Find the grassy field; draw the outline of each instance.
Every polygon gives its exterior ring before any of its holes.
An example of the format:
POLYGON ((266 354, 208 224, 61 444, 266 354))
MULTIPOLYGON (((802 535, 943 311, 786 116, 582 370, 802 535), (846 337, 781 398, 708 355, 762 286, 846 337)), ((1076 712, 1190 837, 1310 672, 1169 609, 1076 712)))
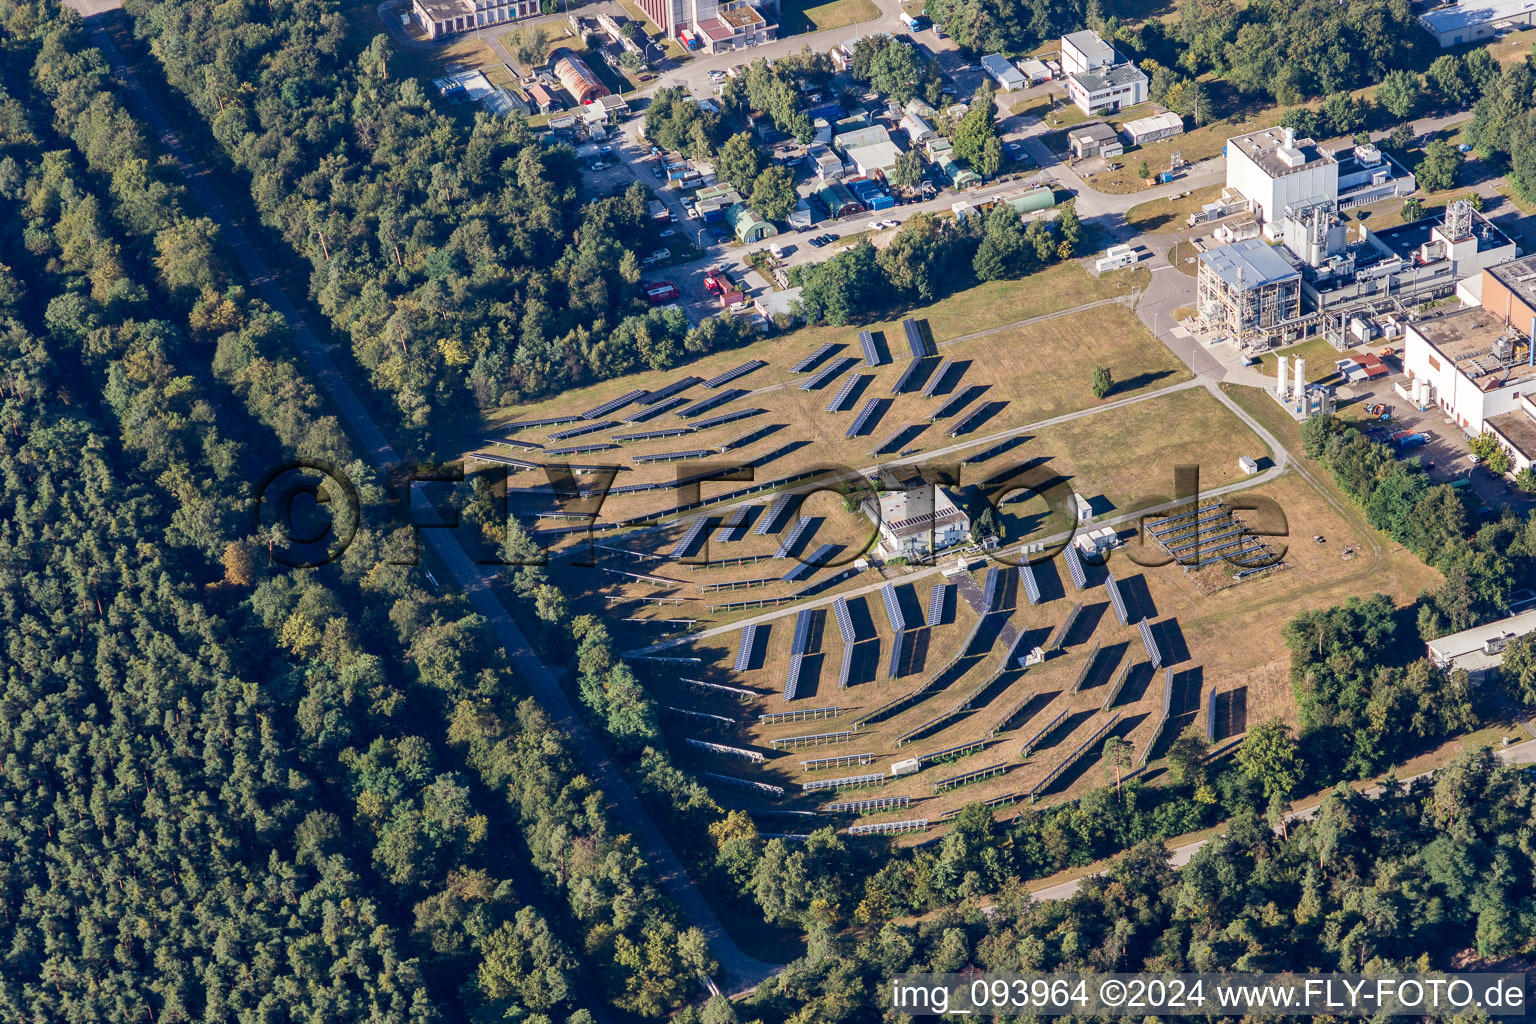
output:
POLYGON ((1223 185, 1216 184, 1188 192, 1180 196, 1148 201, 1132 208, 1126 215, 1127 223, 1141 232, 1164 231, 1177 231, 1185 226, 1188 216, 1219 197, 1223 185))
POLYGON ((819 3, 812 0, 788 0, 781 7, 781 26, 785 33, 794 34, 842 28, 879 17, 879 8, 870 0, 825 0, 819 3))
POLYGON ((1298 357, 1306 359, 1306 377, 1311 384, 1339 378, 1336 362, 1344 356, 1325 339, 1315 338, 1299 344, 1266 353, 1260 357, 1259 370, 1271 379, 1275 377, 1279 355, 1290 357, 1289 372, 1294 374, 1294 360, 1298 357))

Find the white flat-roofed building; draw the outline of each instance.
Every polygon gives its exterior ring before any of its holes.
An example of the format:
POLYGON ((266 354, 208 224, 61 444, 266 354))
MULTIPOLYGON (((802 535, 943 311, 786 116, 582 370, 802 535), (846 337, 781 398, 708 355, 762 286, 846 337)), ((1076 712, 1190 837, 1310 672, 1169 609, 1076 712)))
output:
POLYGON ((943 486, 925 484, 919 479, 900 482, 894 490, 888 490, 879 495, 877 515, 871 498, 862 503, 865 514, 877 522, 879 537, 879 550, 884 557, 923 557, 968 540, 971 523, 969 518, 956 504, 943 486))
POLYGON ((1064 35, 1061 40, 1061 62, 1064 73, 1068 75, 1115 65, 1118 61, 1116 51, 1094 31, 1083 30, 1064 35))
POLYGON ((1464 0, 1462 2, 1423 12, 1419 16, 1420 25, 1431 35, 1441 47, 1448 47, 1492 38, 1506 30, 1536 26, 1536 0, 1464 0))
POLYGON ((1230 138, 1225 147, 1227 188, 1236 190, 1249 200, 1251 210, 1269 238, 1278 238, 1286 206, 1294 205, 1299 208, 1314 200, 1323 199, 1337 201, 1339 193, 1339 168, 1336 159, 1310 139, 1297 139, 1290 128, 1269 128, 1230 138))
POLYGON ((1480 681, 1502 664, 1504 651, 1511 640, 1536 632, 1536 609, 1528 609, 1514 615, 1430 641, 1426 644, 1428 659, 1437 667, 1450 671, 1465 669, 1473 681, 1480 681))
POLYGON ((1403 364, 1409 378, 1427 380, 1433 388, 1431 400, 1471 437, 1482 433, 1494 418, 1522 411, 1526 399, 1536 390, 1536 366, 1532 366, 1528 326, 1511 325, 1486 307, 1476 307, 1414 322, 1406 325, 1403 364))
POLYGON ((1147 101, 1149 81, 1145 73, 1131 63, 1125 63, 1069 74, 1066 81, 1067 92, 1079 109, 1089 115, 1106 112, 1114 112, 1147 101))
POLYGON ((1028 84, 1025 76, 1010 60, 999 54, 991 54, 982 57, 980 62, 983 69, 998 85, 1005 92, 1023 88, 1028 84))

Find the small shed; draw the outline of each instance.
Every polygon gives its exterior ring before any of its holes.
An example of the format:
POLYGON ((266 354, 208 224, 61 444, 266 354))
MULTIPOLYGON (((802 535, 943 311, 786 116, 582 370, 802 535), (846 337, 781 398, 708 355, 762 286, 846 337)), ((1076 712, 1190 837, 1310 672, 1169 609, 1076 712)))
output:
POLYGON ((1257 461, 1251 457, 1246 455, 1240 457, 1238 461, 1240 471, 1246 476, 1251 476, 1256 475, 1259 471, 1259 467, 1257 461))
POLYGON ((1123 155, 1124 147, 1117 133, 1108 125, 1102 122, 1095 122, 1069 129, 1069 146, 1074 156, 1079 159, 1097 156, 1105 159, 1123 155))
POLYGON ((770 222, 758 217, 742 203, 737 203, 725 210, 725 218, 738 240, 744 243, 753 243, 778 234, 777 228, 770 222))

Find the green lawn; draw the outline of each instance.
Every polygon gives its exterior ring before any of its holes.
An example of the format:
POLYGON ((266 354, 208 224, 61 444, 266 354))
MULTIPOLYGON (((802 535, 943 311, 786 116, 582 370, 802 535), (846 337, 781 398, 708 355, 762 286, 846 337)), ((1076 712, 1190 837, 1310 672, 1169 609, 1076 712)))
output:
POLYGON ((780 24, 784 34, 795 34, 841 28, 878 18, 880 13, 878 7, 870 0, 827 0, 823 2, 809 2, 805 0, 786 0, 781 7, 780 24))
POLYGON ((1126 215, 1126 223, 1140 231, 1175 231, 1184 227, 1189 215, 1197 211, 1203 205, 1214 201, 1218 198, 1223 186, 1217 184, 1194 190, 1185 195, 1148 201, 1132 208, 1126 215))

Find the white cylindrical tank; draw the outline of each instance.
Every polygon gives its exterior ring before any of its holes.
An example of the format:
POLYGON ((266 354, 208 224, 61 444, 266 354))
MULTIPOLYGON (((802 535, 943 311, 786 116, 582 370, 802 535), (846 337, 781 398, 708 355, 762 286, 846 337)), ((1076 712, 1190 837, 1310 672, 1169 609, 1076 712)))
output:
POLYGON ((1301 357, 1297 357, 1294 362, 1294 378, 1295 382, 1294 387, 1294 396, 1299 400, 1304 396, 1306 389, 1305 364, 1305 359, 1301 357))
POLYGON ((1282 397, 1285 395, 1288 389, 1288 357, 1284 355, 1279 355, 1276 386, 1276 395, 1282 397))

